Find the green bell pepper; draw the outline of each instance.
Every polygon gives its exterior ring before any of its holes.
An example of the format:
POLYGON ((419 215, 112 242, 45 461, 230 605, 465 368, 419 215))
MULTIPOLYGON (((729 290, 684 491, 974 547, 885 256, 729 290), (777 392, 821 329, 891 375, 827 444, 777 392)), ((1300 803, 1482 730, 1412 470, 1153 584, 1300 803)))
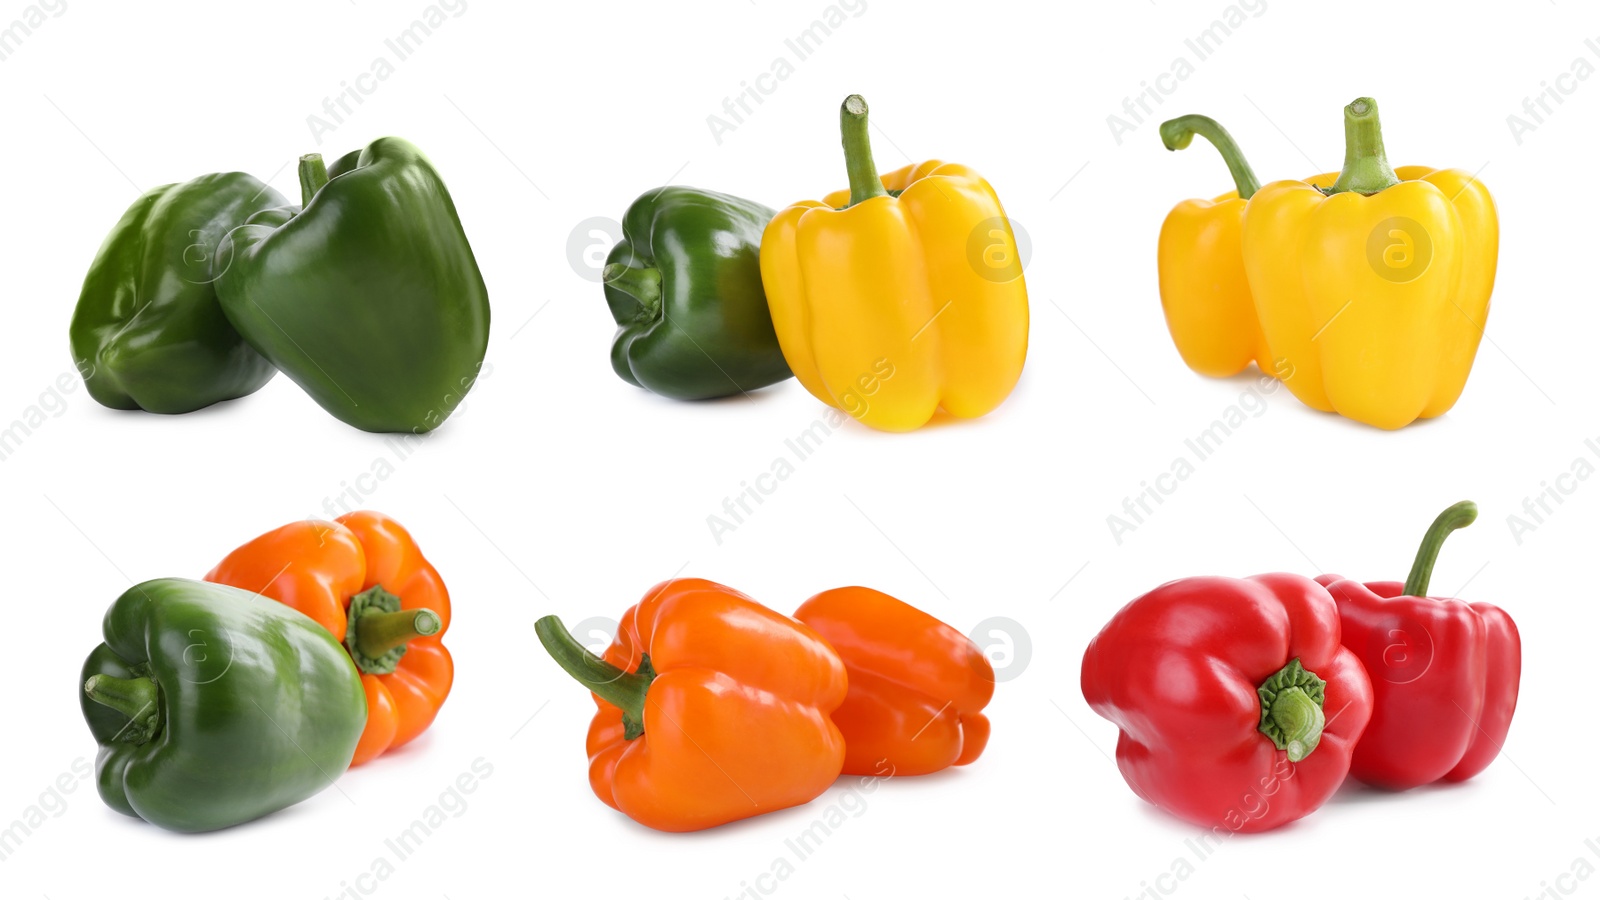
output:
POLYGON ((623 238, 609 253, 603 275, 605 297, 618 328, 611 349, 612 367, 623 380, 661 395, 684 400, 708 399, 752 391, 792 376, 775 335, 762 284, 759 259, 761 235, 775 211, 760 204, 727 195, 671 185, 648 192, 631 204, 622 221, 623 238))
POLYGON ((301 801, 326 788, 348 767, 366 723, 365 694, 359 676, 344 649, 316 622, 287 606, 233 587, 181 579, 158 579, 131 587, 108 609, 103 626, 104 641, 90 653, 82 669, 80 700, 83 714, 100 748, 96 765, 99 794, 110 808, 178 832, 211 831, 248 821, 301 801))
POLYGON ((223 312, 250 344, 311 395, 325 410, 350 425, 371 432, 427 432, 440 425, 456 408, 477 379, 487 346, 491 312, 486 288, 446 186, 420 149, 402 139, 377 139, 354 157, 342 157, 330 172, 319 154, 309 154, 299 161, 304 208, 289 206, 258 213, 230 234, 222 246, 233 262, 217 281, 223 312))
POLYGON ((215 253, 226 233, 255 213, 285 204, 283 196, 248 174, 235 172, 205 175, 187 182, 153 188, 133 203, 104 241, 86 276, 70 327, 71 350, 91 396, 106 407, 172 414, 188 412, 255 392, 277 371, 229 323, 218 302, 213 280, 228 259, 215 253))

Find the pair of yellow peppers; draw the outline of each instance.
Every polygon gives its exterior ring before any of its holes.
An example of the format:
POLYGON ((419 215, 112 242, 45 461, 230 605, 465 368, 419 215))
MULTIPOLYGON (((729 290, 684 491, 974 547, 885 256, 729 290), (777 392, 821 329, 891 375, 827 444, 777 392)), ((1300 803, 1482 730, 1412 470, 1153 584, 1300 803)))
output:
POLYGON ((1015 236, 993 189, 971 168, 934 159, 878 176, 871 153, 865 100, 854 94, 841 107, 841 128, 850 187, 817 201, 802 201, 778 213, 764 230, 760 254, 761 275, 780 349, 797 378, 812 395, 874 428, 907 432, 928 423, 940 409, 957 418, 981 417, 1001 404, 1019 380, 1027 350, 1029 307, 1015 236))
POLYGON ((1226 160, 1238 189, 1213 200, 1187 200, 1174 207, 1163 225, 1159 245, 1160 292, 1169 330, 1187 366, 1212 378, 1233 375, 1255 362, 1262 371, 1278 377, 1302 403, 1381 428, 1394 429, 1450 410, 1462 392, 1483 333, 1497 262, 1498 228, 1494 202, 1483 184, 1466 171, 1413 166, 1392 169, 1386 159, 1375 100, 1362 97, 1344 108, 1346 155, 1342 172, 1260 186, 1234 140, 1218 123, 1203 116, 1186 116, 1163 123, 1160 134, 1169 151, 1187 147, 1196 133, 1208 139, 1226 160))

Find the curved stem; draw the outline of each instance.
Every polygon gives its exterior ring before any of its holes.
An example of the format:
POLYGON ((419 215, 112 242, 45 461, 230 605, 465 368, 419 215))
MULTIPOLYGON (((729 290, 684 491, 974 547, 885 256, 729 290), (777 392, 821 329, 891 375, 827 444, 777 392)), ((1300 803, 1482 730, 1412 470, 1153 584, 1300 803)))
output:
POLYGON ((635 268, 622 263, 613 263, 606 266, 602 273, 603 283, 628 295, 638 302, 643 313, 652 317, 659 311, 662 291, 662 276, 658 268, 635 268))
POLYGON ((308 206, 318 191, 329 182, 329 176, 324 161, 320 153, 309 153, 299 158, 299 177, 302 194, 302 206, 308 206))
POLYGON ((1472 501, 1461 501, 1444 510, 1433 522, 1425 534, 1403 588, 1404 596, 1425 597, 1436 561, 1444 541, 1453 531, 1471 524, 1477 518, 1478 508, 1472 501))
POLYGON ((596 695, 623 711, 626 737, 631 740, 643 733, 643 716, 647 691, 654 677, 646 658, 637 673, 630 673, 598 657, 575 639, 557 616, 550 615, 537 620, 535 628, 536 635, 548 653, 566 672, 596 695))
POLYGON ((122 678, 104 674, 96 674, 87 679, 83 686, 84 693, 93 701, 120 713, 131 720, 118 739, 139 744, 147 742, 160 728, 160 689, 150 677, 122 678))
POLYGON ((840 110, 840 124, 850 190, 850 205, 888 194, 879 177, 872 154, 868 124, 868 105, 860 94, 853 94, 845 99, 840 110))
POLYGON ((1346 151, 1344 163, 1338 178, 1332 187, 1327 190, 1328 195, 1352 191, 1366 195, 1375 194, 1401 182, 1387 160, 1383 142, 1377 104, 1373 98, 1363 97, 1354 101, 1344 108, 1344 120, 1346 151))
POLYGON ((1190 114, 1163 122, 1160 127, 1160 135, 1166 149, 1173 151, 1187 148, 1196 134, 1206 138, 1222 156, 1234 181, 1240 199, 1248 200, 1260 187, 1260 183, 1233 137, 1216 121, 1206 116, 1190 114))
POLYGON ((429 636, 438 633, 442 624, 440 617, 432 610, 423 608, 390 612, 371 612, 360 616, 356 622, 356 644, 361 654, 370 657, 379 657, 396 648, 404 646, 415 638, 429 636))

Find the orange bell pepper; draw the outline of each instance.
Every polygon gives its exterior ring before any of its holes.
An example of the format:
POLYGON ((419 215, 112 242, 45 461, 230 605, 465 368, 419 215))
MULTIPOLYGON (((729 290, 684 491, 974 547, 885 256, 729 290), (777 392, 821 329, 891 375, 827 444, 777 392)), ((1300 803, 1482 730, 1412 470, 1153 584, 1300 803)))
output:
POLYGON ((897 776, 925 774, 973 762, 986 749, 991 723, 981 711, 992 698, 995 681, 993 667, 981 650, 961 632, 928 614, 889 595, 864 587, 847 587, 821 592, 803 603, 794 617, 814 629, 838 651, 848 672, 848 697, 832 715, 847 743, 844 774, 874 775, 889 769, 897 776))
POLYGON ((302 520, 266 533, 231 552, 204 579, 252 591, 290 606, 317 622, 345 645, 362 676, 369 718, 350 765, 359 765, 414 739, 430 726, 451 690, 454 670, 452 657, 441 641, 452 617, 448 591, 434 567, 425 559, 408 532, 397 521, 377 512, 361 511, 340 517, 337 521, 302 520))
POLYGON ((644 825, 667 832, 694 831, 806 803, 823 792, 839 776, 845 753, 845 740, 829 716, 846 698, 846 672, 837 654, 812 629, 722 585, 699 579, 674 579, 660 583, 624 615, 616 637, 601 659, 577 642, 554 615, 536 622, 536 636, 559 665, 593 692, 598 710, 587 733, 590 787, 602 801, 644 825))

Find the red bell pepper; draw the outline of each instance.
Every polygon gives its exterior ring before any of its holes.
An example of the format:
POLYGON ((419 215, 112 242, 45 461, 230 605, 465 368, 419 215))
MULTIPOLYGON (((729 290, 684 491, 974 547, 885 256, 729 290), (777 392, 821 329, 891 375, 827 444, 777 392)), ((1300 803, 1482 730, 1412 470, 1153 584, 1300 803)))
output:
POLYGON ((1338 789, 1349 768, 1351 756, 1372 712, 1372 685, 1355 654, 1341 645, 1338 611, 1331 595, 1312 580, 1291 574, 1268 574, 1245 579, 1199 577, 1170 582, 1136 599, 1120 610, 1093 640, 1084 656, 1081 679, 1084 696, 1094 711, 1118 725, 1117 764, 1128 784, 1140 797, 1177 816, 1216 831, 1257 832, 1278 827, 1316 810, 1338 789))
POLYGON ((1361 781, 1384 788, 1402 790, 1437 781, 1460 782, 1480 773, 1499 753, 1515 710, 1520 678, 1520 638, 1512 618, 1495 606, 1427 595, 1428 583, 1442 543, 1449 533, 1474 521, 1478 509, 1470 502, 1461 502, 1444 511, 1428 529, 1406 582, 1360 583, 1329 574, 1317 578, 1335 598, 1341 619, 1344 645, 1360 657, 1372 679, 1375 702, 1372 720, 1355 751, 1350 773, 1361 781))

